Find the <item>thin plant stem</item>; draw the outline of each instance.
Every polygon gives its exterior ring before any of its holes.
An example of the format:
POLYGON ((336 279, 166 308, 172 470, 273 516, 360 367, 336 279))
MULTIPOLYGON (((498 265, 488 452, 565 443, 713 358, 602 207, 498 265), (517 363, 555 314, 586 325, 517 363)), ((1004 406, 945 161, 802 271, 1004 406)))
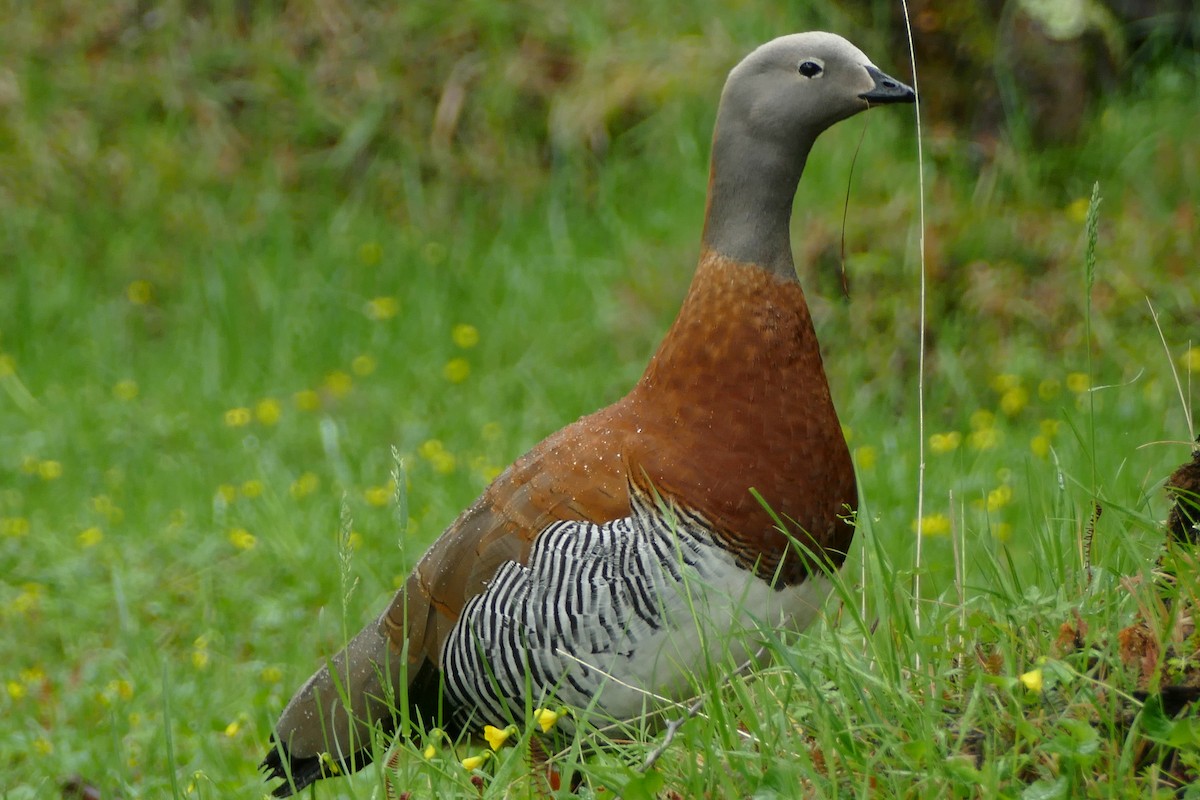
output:
POLYGON ((1085 222, 1086 237, 1085 260, 1085 334, 1086 364, 1088 379, 1088 415, 1089 459, 1091 463, 1091 486, 1092 506, 1091 521, 1085 534, 1085 540, 1081 540, 1081 557, 1087 579, 1091 580, 1091 547, 1095 524, 1099 514, 1099 491, 1096 449, 1095 412, 1095 378, 1093 370, 1092 331, 1092 292, 1095 279, 1096 249, 1098 237, 1098 215, 1100 202, 1099 183, 1094 182, 1085 222))
MULTIPOLYGON (((910 14, 907 0, 902 0, 908 46, 912 71, 912 85, 915 96, 915 116, 918 165, 919 250, 920 269, 918 359, 918 442, 917 517, 913 584, 915 629, 920 629, 920 580, 922 561, 922 549, 926 465, 925 450, 925 356, 927 328, 927 291, 925 229, 925 195, 921 117, 921 96, 918 83, 914 41, 910 14)), ((915 668, 920 668, 918 653, 915 668)))

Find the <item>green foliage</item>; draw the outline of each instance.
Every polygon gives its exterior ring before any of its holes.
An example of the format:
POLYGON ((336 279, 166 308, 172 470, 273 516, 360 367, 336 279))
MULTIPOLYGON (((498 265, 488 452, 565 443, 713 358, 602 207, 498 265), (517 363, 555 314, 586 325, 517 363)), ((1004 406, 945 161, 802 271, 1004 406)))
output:
MULTIPOLYGON (((120 797, 254 795, 270 724, 294 688, 384 603, 421 551, 501 468, 549 432, 615 398, 633 382, 678 306, 696 256, 712 118, 723 73, 748 47, 776 33, 815 26, 847 31, 885 68, 902 61, 847 14, 708 5, 467 3, 451 15, 430 4, 188 3, 92 5, 69 2, 14 6, 0 33, 0 244, 0 623, 0 766, 8 798, 51 796, 71 776, 120 797)), ((826 135, 813 153, 796 207, 797 255, 864 490, 858 540, 824 626, 794 640, 764 631, 774 666, 698 686, 708 699, 647 777, 637 769, 656 741, 650 726, 622 726, 623 743, 586 757, 582 741, 553 756, 563 775, 645 796, 946 796, 1166 794, 1175 758, 1196 773, 1195 731, 1147 702, 1136 724, 1114 697, 1137 688, 1113 640, 1084 634, 1083 650, 1056 651, 1060 628, 1077 610, 1092 631, 1118 631, 1157 602, 1144 578, 1161 543, 1159 482, 1188 451, 1156 442, 1188 440, 1169 367, 1197 375, 1194 185, 1200 158, 1191 112, 1197 74, 1182 60, 1098 109, 1078 149, 1026 153, 1002 142, 985 162, 965 136, 935 129, 928 146, 930 309, 926 534, 921 598, 912 597, 915 500, 916 184, 910 121, 880 110, 826 135), (842 304, 837 269, 846 181, 860 123, 867 126, 845 226, 852 301, 842 304), (1077 271, 1081 252, 1095 255, 1090 336, 1077 271), (1082 237, 1094 181, 1105 186, 1105 218, 1082 237), (1154 302, 1170 352, 1163 354, 1144 299, 1154 302), (1092 574, 1083 571, 1082 539, 1094 523, 1092 574), (1165 746, 1144 757, 1142 735, 1165 746), (1039 694, 1021 680, 1041 669, 1039 694)), ((420 739, 355 778, 322 785, 317 796, 368 796, 388 779, 420 796, 478 796, 461 762, 478 748, 420 739)), ((489 798, 533 787, 515 747, 477 771, 489 798)), ((1177 591, 1194 604, 1195 568, 1179 560, 1177 591)))
POLYGON ((1148 699, 1142 710, 1140 720, 1143 728, 1150 739, 1175 748, 1185 748, 1194 752, 1200 750, 1200 720, 1193 718, 1174 719, 1165 713, 1161 696, 1156 695, 1148 699))

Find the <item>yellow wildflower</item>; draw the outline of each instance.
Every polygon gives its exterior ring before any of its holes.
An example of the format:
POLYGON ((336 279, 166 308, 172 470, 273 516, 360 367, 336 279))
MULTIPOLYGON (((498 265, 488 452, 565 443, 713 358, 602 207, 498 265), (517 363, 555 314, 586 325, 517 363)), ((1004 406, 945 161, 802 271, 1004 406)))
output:
POLYGON ((1020 385, 1020 379, 1017 375, 1008 373, 998 374, 993 376, 990 382, 990 386, 996 393, 1001 394, 1016 388, 1020 385))
POLYGON ((480 768, 491 758, 491 751, 483 751, 480 754, 462 759, 461 763, 464 768, 472 771, 480 768))
POLYGON ((230 427, 242 427, 248 425, 251 421, 252 417, 250 409, 245 407, 237 407, 227 410, 224 414, 224 423, 230 427))
POLYGON ((1004 485, 990 491, 987 496, 986 505, 988 512, 996 512, 1010 503, 1012 498, 1013 493, 1011 487, 1004 485))
POLYGON ((503 467, 491 463, 487 457, 483 455, 478 455, 471 459, 471 468, 485 480, 489 483, 503 471, 503 467))
POLYGON ((1086 220, 1088 210, 1090 206, 1090 199, 1087 197, 1079 197, 1071 202, 1065 209, 1066 216, 1072 222, 1076 224, 1083 224, 1086 220))
POLYGON ((227 724, 224 730, 224 735, 229 738, 232 738, 236 736, 240 730, 241 726, 241 721, 236 719, 227 724))
POLYGON ((24 697, 26 693, 26 688, 19 681, 11 680, 6 683, 7 692, 11 699, 18 700, 24 697))
POLYGON ((1007 542, 1011 539, 1012 533, 1012 528, 1011 524, 1004 522, 992 526, 991 533, 999 542, 1007 542))
POLYGON ((455 345, 463 349, 468 349, 477 345, 480 338, 479 332, 475 326, 468 324, 463 323, 453 326, 451 338, 455 345))
POLYGON ((1050 453, 1053 439, 1058 433, 1062 424, 1060 420, 1048 419, 1042 419, 1039 424, 1040 433, 1031 440, 1030 446, 1033 453, 1040 458, 1046 458, 1050 453))
POLYGON ((984 430, 994 427, 995 415, 990 411, 983 408, 972 413, 969 423, 973 430, 984 430))
POLYGON ((33 745, 39 755, 47 756, 53 753, 53 744, 46 736, 40 736, 34 740, 33 745))
POLYGON ((22 517, 0 518, 0 533, 7 537, 14 538, 18 538, 27 535, 30 530, 30 524, 27 518, 22 517))
POLYGON ((23 473, 28 474, 37 474, 40 462, 39 459, 32 455, 27 454, 22 457, 21 467, 20 468, 23 473))
POLYGON ((376 370, 377 364, 375 359, 370 354, 361 354, 354 358, 351 364, 351 368, 355 375, 362 377, 370 376, 376 370))
POLYGON ((447 475, 455 471, 457 464, 457 458, 451 453, 445 449, 443 443, 436 439, 429 439, 418 448, 419 455, 429 461, 435 471, 440 474, 447 475))
POLYGON ((941 454, 953 451, 960 445, 962 438, 961 434, 957 430, 942 434, 933 434, 930 438, 929 442, 931 451, 936 454, 941 454))
POLYGON ((38 473, 41 478, 46 481, 56 480, 62 476, 63 472, 63 467, 61 463, 55 460, 43 460, 38 465, 38 473))
POLYGON ((984 428, 972 431, 968 438, 968 445, 973 449, 983 451, 993 449, 999 444, 1000 438, 1000 432, 994 428, 984 428))
POLYGON ((16 614, 24 614, 38 610, 46 588, 39 583, 28 582, 22 585, 20 593, 9 603, 8 608, 16 614))
POLYGON ((381 296, 368 301, 365 307, 365 314, 371 319, 377 321, 384 321, 395 317, 399 312, 399 303, 396 298, 388 296, 381 296))
POLYGON ((924 536, 941 536, 949 534, 952 526, 950 518, 946 515, 941 513, 935 513, 921 518, 919 526, 917 520, 913 520, 912 527, 914 532, 919 531, 924 536))
POLYGON ((224 503, 228 504, 234 502, 238 495, 238 488, 231 484, 220 484, 217 489, 217 494, 224 503))
POLYGON ((369 505, 376 507, 383 507, 388 505, 395 490, 395 486, 390 480, 387 484, 378 486, 373 486, 364 490, 364 498, 369 505))
POLYGON ((443 368, 443 375, 445 379, 452 383, 461 383, 469 377, 471 371, 469 362, 465 359, 460 357, 456 357, 447 362, 443 368))
POLYGON ((113 395, 118 399, 126 402, 134 400, 139 395, 139 387, 135 380, 129 379, 124 379, 117 382, 113 388, 113 395))
POLYGON ((374 266, 381 262, 383 253, 381 245, 373 240, 360 245, 357 252, 358 258, 361 263, 366 266, 374 266))
POLYGON ((191 656, 191 660, 194 668, 198 670, 205 669, 209 662, 208 643, 206 636, 201 636, 195 640, 191 656))
POLYGON ((434 469, 438 474, 449 475, 455 471, 457 464, 457 460, 453 453, 442 451, 431 458, 431 463, 434 469))
POLYGON ((255 407, 255 416, 259 423, 266 426, 272 426, 278 423, 281 417, 282 411, 282 407, 279 401, 271 396, 258 401, 255 407))
POLYGON ((339 370, 335 370, 327 375, 324 382, 324 388, 333 396, 339 398, 344 396, 349 393, 353 386, 353 380, 346 372, 339 370))
POLYGON ((27 685, 40 684, 45 680, 46 676, 44 671, 39 667, 23 668, 19 674, 20 680, 27 685))
POLYGON ((237 527, 230 530, 228 534, 229 541, 239 550, 248 550, 254 548, 257 541, 255 536, 244 528, 237 527))
POLYGON ((1181 365, 1189 372, 1200 372, 1200 346, 1195 346, 1186 351, 1181 358, 1181 365))
POLYGON ((1017 386, 1008 390, 1001 396, 1000 405, 1001 411, 1008 416, 1015 416, 1025 408, 1029 401, 1029 392, 1023 387, 1017 386))
POLYGON ((1042 693, 1044 685, 1044 679, 1043 670, 1039 668, 1024 673, 1019 676, 1019 681, 1028 690, 1035 693, 1042 693))
POLYGON ((241 494, 247 498, 252 499, 261 495, 265 489, 262 480, 252 479, 244 482, 241 486, 241 494))
POLYGON ((279 683, 282 679, 283 673, 280 668, 273 666, 264 667, 260 674, 260 679, 265 683, 272 684, 279 683))
POLYGON ((99 544, 103 539, 103 532, 98 526, 91 526, 79 533, 77 537, 77 542, 81 548, 90 548, 99 544))
POLYGON ((1030 448, 1034 455, 1043 459, 1047 457, 1051 450, 1051 440, 1043 434, 1039 434, 1031 439, 1030 444, 1030 448))
POLYGON ((1076 372, 1072 372, 1067 376, 1066 383, 1068 389, 1072 392, 1078 394, 1086 392, 1090 389, 1090 378, 1086 373, 1076 372))
POLYGON ((486 740, 493 751, 498 751, 510 737, 518 733, 518 729, 514 724, 501 729, 491 725, 485 725, 483 731, 483 735, 486 740))
POLYGON ((549 732, 557 723, 560 718, 567 713, 567 708, 560 708, 556 710, 545 708, 537 708, 533 710, 533 719, 541 728, 543 732, 549 732))
POLYGON ((444 733, 440 728, 434 728, 429 731, 427 739, 427 744, 423 751, 423 756, 425 760, 430 760, 438 753, 437 743, 446 737, 444 733))
POLYGON ((294 499, 300 499, 313 493, 320 487, 320 480, 318 476, 311 472, 304 472, 290 485, 289 492, 294 499))
POLYGON ((874 469, 876 465, 878 457, 877 449, 873 446, 869 445, 862 445, 855 449, 854 454, 856 463, 860 469, 866 471, 874 469))
POLYGON ((293 403, 299 410, 309 412, 315 411, 319 409, 321 405, 321 400, 319 395, 316 391, 309 389, 304 389, 293 394, 293 403))
POLYGON ((105 694, 111 697, 115 697, 125 701, 132 699, 134 693, 132 683, 124 679, 116 679, 108 682, 105 690, 105 694))
POLYGON ((1038 395, 1041 400, 1048 401, 1057 396, 1061 390, 1061 384, 1056 378, 1047 378, 1040 382, 1038 388, 1038 395))
POLYGON ((153 300, 153 286, 149 281, 143 280, 134 280, 126 288, 126 295, 129 302, 135 305, 147 305, 153 300))

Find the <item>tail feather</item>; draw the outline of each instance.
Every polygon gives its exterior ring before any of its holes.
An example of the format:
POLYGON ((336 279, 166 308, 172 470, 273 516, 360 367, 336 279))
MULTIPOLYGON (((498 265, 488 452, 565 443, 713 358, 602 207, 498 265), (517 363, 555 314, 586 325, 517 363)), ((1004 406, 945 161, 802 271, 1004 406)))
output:
POLYGON ((266 782, 282 779, 283 783, 275 787, 271 793, 273 797, 282 798, 289 797, 321 779, 357 771, 372 762, 373 754, 370 748, 361 749, 348 758, 335 761, 319 756, 296 757, 290 754, 286 745, 271 736, 271 748, 258 767, 265 773, 266 782))
MULTIPOLYGON (((330 661, 338 670, 338 679, 332 678, 328 664, 320 670, 291 701, 270 739, 270 748, 260 765, 267 781, 283 780, 272 792, 274 797, 289 797, 321 779, 356 772, 372 762, 374 754, 371 742, 379 735, 388 738, 395 734, 398 722, 395 709, 379 695, 387 694, 379 685, 378 676, 384 671, 368 658, 353 682, 346 679, 347 652, 330 661), (337 689, 346 686, 354 686, 348 709, 337 689), (331 702, 322 702, 321 697, 333 697, 331 702)), ((441 673, 430 661, 424 661, 413 673, 401 668, 398 680, 407 683, 407 704, 411 721, 418 726, 437 724, 442 708, 441 673)), ((452 738, 462 731, 452 723, 454 715, 451 707, 446 715, 451 724, 442 727, 452 738)))

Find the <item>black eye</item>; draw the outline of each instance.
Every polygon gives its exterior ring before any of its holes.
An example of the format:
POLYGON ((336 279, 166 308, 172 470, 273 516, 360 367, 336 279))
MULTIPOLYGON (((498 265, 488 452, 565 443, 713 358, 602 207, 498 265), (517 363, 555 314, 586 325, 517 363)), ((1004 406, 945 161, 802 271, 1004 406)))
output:
POLYGON ((801 61, 798 67, 798 71, 805 77, 811 78, 821 73, 823 67, 818 63, 811 60, 801 61))

